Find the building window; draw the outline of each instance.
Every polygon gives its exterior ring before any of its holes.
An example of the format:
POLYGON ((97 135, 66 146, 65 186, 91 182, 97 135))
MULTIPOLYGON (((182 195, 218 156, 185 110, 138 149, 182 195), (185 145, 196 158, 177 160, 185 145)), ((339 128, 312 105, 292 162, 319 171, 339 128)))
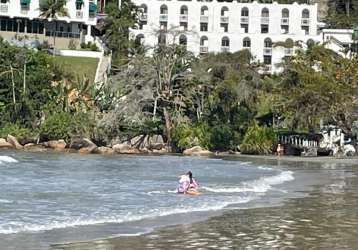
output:
POLYGON ((160 22, 160 30, 167 31, 167 22, 160 22))
POLYGON ((248 28, 249 28, 248 24, 241 24, 240 27, 241 25, 241 29, 244 33, 248 33, 248 28))
POLYGON ((160 33, 158 37, 158 44, 162 45, 166 44, 166 37, 165 33, 161 32, 160 33))
POLYGON ((305 9, 302 11, 302 18, 309 18, 310 16, 309 10, 305 9))
POLYGON ((271 65, 272 61, 272 56, 268 55, 264 55, 264 64, 267 65, 271 65))
POLYGON ((188 29, 188 23, 186 22, 180 22, 180 26, 181 30, 187 31, 188 29))
POLYGON ((75 4, 76 6, 76 10, 81 10, 83 5, 84 5, 84 4, 83 0, 76 0, 75 4))
POLYGON ((272 40, 270 38, 266 38, 264 41, 264 47, 267 48, 272 48, 272 40))
POLYGON ((225 6, 223 8, 222 6, 221 12, 221 16, 227 16, 228 14, 229 9, 225 6))
POLYGON ((301 27, 305 34, 305 35, 309 35, 309 26, 303 26, 301 27))
POLYGON ((221 23, 220 26, 223 32, 228 32, 228 23, 221 23))
POLYGON ((201 16, 207 16, 208 14, 208 7, 207 6, 203 6, 202 8, 201 6, 201 16))
POLYGON ((180 10, 180 15, 188 15, 188 10, 187 5, 186 7, 185 5, 181 7, 180 10))
POLYGON ((200 31, 203 32, 207 32, 208 30, 208 23, 200 23, 200 31))
POLYGON ((221 46, 224 47, 229 47, 230 45, 230 41, 228 37, 223 37, 222 40, 221 46))
POLYGON ((289 10, 285 8, 285 9, 282 10, 282 18, 289 18, 289 10))
POLYGON ((269 33, 269 25, 265 24, 261 24, 261 33, 269 33))
POLYGON ((251 42, 250 38, 246 37, 243 39, 243 47, 246 48, 250 48, 251 46, 251 42))
POLYGON ((244 17, 248 17, 249 16, 249 12, 248 8, 245 7, 241 9, 241 16, 244 17))
POLYGON ((142 45, 143 45, 144 41, 144 35, 142 34, 140 34, 136 36, 135 41, 135 45, 138 47, 142 45))
POLYGON ((168 14, 168 9, 166 5, 162 5, 160 8, 160 14, 168 14))
POLYGON ((268 18, 269 16, 269 10, 267 8, 263 8, 261 12, 261 17, 265 17, 268 18))
POLYGON ((179 38, 179 45, 181 45, 186 46, 187 44, 187 37, 185 35, 181 35, 179 38))
POLYGON ((206 36, 202 36, 204 37, 201 37, 200 42, 200 46, 208 46, 208 38, 206 36))
POLYGON ((289 26, 287 25, 281 25, 281 33, 284 34, 288 34, 289 32, 289 26))

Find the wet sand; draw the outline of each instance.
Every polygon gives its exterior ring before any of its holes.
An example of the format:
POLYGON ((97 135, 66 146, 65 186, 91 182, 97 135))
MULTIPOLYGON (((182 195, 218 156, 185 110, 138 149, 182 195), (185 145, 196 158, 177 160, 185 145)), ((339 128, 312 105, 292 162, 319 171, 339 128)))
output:
POLYGON ((244 209, 228 210, 221 215, 203 221, 190 224, 165 227, 145 235, 115 238, 61 245, 54 245, 52 249, 82 250, 87 249, 117 250, 128 249, 134 250, 147 249, 218 249, 222 250, 229 249, 357 249, 358 239, 358 159, 340 159, 328 157, 320 158, 282 157, 277 161, 277 157, 246 157, 240 156, 241 160, 250 159, 256 162, 272 163, 278 165, 284 165, 310 173, 314 176, 327 175, 328 179, 323 182, 319 182, 311 187, 309 191, 303 191, 304 197, 288 198, 276 205, 244 209))

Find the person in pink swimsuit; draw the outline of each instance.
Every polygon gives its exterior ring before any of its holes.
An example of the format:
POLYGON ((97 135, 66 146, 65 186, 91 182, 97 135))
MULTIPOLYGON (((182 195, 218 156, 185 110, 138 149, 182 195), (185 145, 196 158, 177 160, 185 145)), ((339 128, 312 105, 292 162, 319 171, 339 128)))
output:
POLYGON ((199 188, 198 187, 199 185, 197 181, 196 181, 194 177, 193 179, 192 172, 190 171, 186 173, 186 174, 179 177, 179 183, 177 189, 177 193, 186 194, 188 190, 193 189, 199 188))

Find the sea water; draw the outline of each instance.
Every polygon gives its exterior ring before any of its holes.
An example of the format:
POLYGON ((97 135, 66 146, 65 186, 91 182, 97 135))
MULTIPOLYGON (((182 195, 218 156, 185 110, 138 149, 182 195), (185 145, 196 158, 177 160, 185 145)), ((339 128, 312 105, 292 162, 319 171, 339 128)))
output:
POLYGON ((285 184, 294 181, 296 177, 294 171, 265 165, 254 164, 248 161, 234 161, 212 158, 172 156, 125 156, 121 155, 109 156, 51 153, 37 153, 2 151, 0 157, 0 249, 50 249, 51 244, 64 242, 85 240, 116 235, 139 234, 147 232, 164 222, 170 224, 191 223, 187 218, 194 218, 194 214, 210 215, 211 212, 220 211, 228 207, 244 207, 251 203, 267 200, 271 197, 283 196, 287 192, 285 184), (175 192, 178 176, 190 170, 200 184, 201 195, 197 196, 180 195, 175 192))

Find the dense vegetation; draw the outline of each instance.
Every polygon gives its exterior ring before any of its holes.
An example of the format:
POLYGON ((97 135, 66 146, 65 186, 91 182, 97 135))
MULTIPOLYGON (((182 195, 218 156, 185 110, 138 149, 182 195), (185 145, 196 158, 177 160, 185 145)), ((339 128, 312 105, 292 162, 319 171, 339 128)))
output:
MULTIPOLYGON (((358 57, 353 52, 350 57, 345 58, 317 44, 311 43, 302 48, 298 46, 296 55, 285 59, 282 64, 282 73, 270 76, 262 73, 263 65, 254 61, 249 51, 244 50, 233 53, 209 54, 198 57, 187 51, 185 47, 169 41, 159 44, 154 48, 146 48, 129 36, 128 29, 136 25, 137 9, 128 1, 122 1, 123 9, 109 8, 104 38, 114 54, 114 65, 109 80, 104 84, 95 88, 86 77, 76 75, 60 66, 54 58, 42 52, 12 46, 4 42, 0 43, 0 138, 10 133, 24 140, 34 138, 38 140, 63 139, 69 141, 76 136, 87 137, 101 145, 111 144, 113 140, 122 140, 141 135, 162 134, 170 151, 181 151, 187 148, 198 145, 214 151, 233 150, 239 149, 247 153, 270 153, 275 145, 277 131, 282 130, 313 132, 318 131, 320 124, 335 124, 343 128, 347 134, 354 133, 354 122, 358 120, 358 57), (152 56, 148 56, 147 49, 153 52, 152 56)), ((181 33, 173 28, 167 31, 169 37, 177 38, 181 33)))

